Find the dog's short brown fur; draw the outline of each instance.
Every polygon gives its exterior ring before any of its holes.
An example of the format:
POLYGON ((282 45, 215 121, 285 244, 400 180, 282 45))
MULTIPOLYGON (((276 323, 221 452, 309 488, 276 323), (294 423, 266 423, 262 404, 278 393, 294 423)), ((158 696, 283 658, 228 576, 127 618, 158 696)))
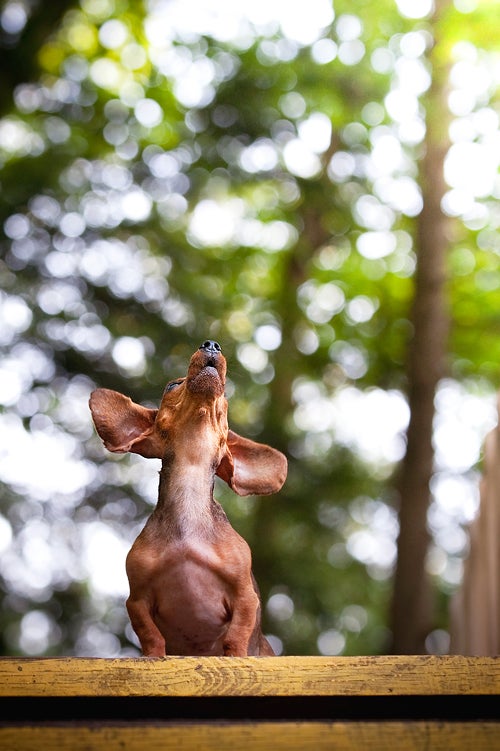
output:
POLYGON ((157 506, 129 552, 126 564, 130 587, 127 610, 145 656, 184 655, 273 655, 273 650, 261 632, 259 595, 251 570, 251 554, 247 543, 234 531, 221 507, 213 497, 214 478, 217 473, 238 495, 275 493, 280 489, 286 478, 287 462, 283 454, 273 448, 241 437, 228 428, 225 389, 226 361, 217 342, 207 341, 192 355, 186 377, 171 382, 166 386, 159 410, 144 408, 116 391, 98 389, 91 394, 90 407, 96 428, 106 447, 112 452, 132 452, 162 460, 157 506))

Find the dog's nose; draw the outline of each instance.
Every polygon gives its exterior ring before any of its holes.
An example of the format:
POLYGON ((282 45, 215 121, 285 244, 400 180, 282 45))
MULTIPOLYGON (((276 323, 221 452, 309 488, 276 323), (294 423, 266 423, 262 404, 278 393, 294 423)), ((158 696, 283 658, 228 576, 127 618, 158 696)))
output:
POLYGON ((219 343, 215 341, 211 340, 207 340, 200 345, 199 349, 204 350, 213 354, 217 353, 221 353, 221 347, 219 343))

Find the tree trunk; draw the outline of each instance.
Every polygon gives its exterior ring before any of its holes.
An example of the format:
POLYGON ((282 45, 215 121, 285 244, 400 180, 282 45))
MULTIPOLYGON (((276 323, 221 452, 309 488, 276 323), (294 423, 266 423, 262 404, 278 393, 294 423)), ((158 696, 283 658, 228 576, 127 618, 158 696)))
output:
POLYGON ((413 337, 409 346, 408 373, 408 396, 411 417, 407 433, 407 449, 401 472, 398 490, 400 496, 398 554, 392 606, 392 652, 402 654, 425 653, 425 639, 432 626, 432 603, 430 583, 425 566, 430 537, 427 525, 427 513, 431 498, 430 483, 433 472, 434 455, 432 443, 435 393, 446 366, 448 317, 445 299, 446 255, 448 244, 447 221, 441 210, 441 202, 446 189, 443 174, 444 158, 448 148, 448 115, 445 95, 446 73, 439 41, 440 16, 449 4, 449 0, 440 0, 436 5, 434 20, 434 47, 431 55, 433 82, 426 99, 427 129, 424 158, 421 163, 420 183, 423 193, 424 206, 418 220, 416 244, 417 259, 412 317, 413 337))

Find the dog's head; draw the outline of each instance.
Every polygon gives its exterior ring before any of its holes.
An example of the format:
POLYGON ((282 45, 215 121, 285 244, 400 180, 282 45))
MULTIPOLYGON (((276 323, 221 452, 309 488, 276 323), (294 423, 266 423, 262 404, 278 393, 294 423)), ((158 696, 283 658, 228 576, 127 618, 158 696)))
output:
POLYGON ((116 453, 134 452, 150 458, 160 458, 165 463, 175 457, 179 465, 207 464, 239 495, 275 493, 280 489, 286 479, 287 463, 284 454, 270 447, 242 437, 227 428, 227 401, 224 394, 226 373, 226 361, 218 343, 206 340, 191 358, 186 376, 169 382, 166 387, 158 410, 144 407, 118 392, 106 389, 98 389, 92 392, 89 404, 97 431, 108 449, 116 453))

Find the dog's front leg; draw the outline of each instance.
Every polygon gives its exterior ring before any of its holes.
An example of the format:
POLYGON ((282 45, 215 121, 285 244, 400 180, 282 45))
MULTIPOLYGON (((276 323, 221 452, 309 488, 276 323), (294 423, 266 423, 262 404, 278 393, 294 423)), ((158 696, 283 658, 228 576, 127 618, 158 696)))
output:
POLYGON ((166 653, 165 640, 152 618, 147 600, 136 600, 129 597, 126 604, 130 620, 133 628, 140 642, 144 657, 163 657, 166 653))
POLYGON ((250 585, 234 597, 232 605, 232 617, 223 644, 223 651, 225 656, 235 656, 237 657, 248 656, 250 641, 255 629, 257 617, 257 613, 260 605, 259 599, 252 586, 250 585))

